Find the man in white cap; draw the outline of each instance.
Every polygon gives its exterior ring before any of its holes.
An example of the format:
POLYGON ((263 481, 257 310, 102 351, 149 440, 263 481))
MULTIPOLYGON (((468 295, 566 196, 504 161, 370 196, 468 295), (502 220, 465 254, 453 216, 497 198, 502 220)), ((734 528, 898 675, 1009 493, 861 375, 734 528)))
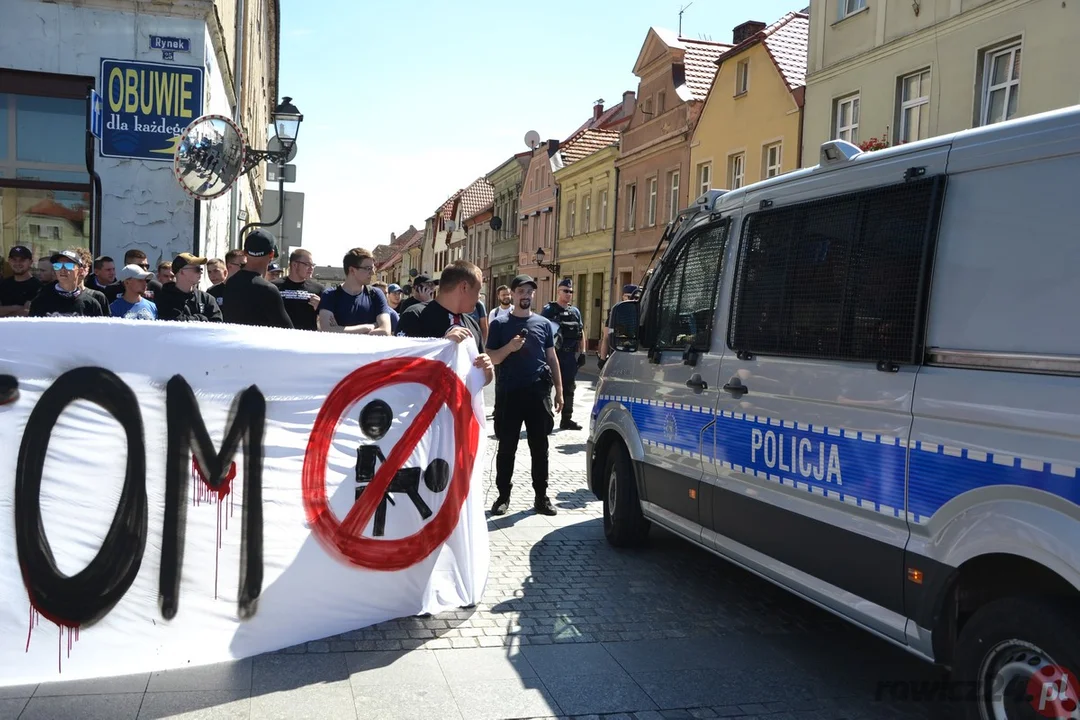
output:
POLYGON ((121 284, 123 288, 123 293, 110 304, 111 317, 144 320, 154 320, 158 318, 157 305, 144 297, 147 287, 147 283, 155 275, 136 264, 129 264, 116 273, 116 278, 121 284))

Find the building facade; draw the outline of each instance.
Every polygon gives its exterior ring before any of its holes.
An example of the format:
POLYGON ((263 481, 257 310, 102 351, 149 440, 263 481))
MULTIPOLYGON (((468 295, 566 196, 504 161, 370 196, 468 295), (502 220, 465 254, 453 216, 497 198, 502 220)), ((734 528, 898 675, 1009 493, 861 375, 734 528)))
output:
POLYGON ((710 169, 690 169, 690 140, 717 69, 716 60, 729 48, 729 44, 680 38, 673 32, 655 27, 650 29, 634 66, 634 73, 640 80, 630 121, 622 134, 620 155, 616 162, 619 193, 617 203, 614 282, 611 289, 611 299, 618 299, 623 285, 640 281, 646 271, 669 218, 688 204, 688 197, 697 197, 696 188, 711 180, 711 176, 700 177, 710 169))
POLYGON ((751 21, 736 27, 733 33, 733 47, 717 60, 718 70, 693 135, 690 150, 690 167, 707 169, 700 174, 710 185, 697 185, 691 200, 712 187, 732 189, 797 169, 801 161, 800 140, 809 18, 803 13, 789 13, 772 25, 751 21))
POLYGON ((615 161, 619 153, 619 133, 613 130, 587 129, 569 139, 560 151, 562 162, 554 176, 559 188, 559 210, 560 214, 557 261, 560 266, 560 276, 573 279, 575 293, 574 304, 582 311, 588 348, 596 350, 602 332, 603 322, 610 304, 614 233, 615 161))
POLYGON ((535 258, 537 249, 542 249, 547 258, 554 258, 556 230, 556 187, 554 182, 552 157, 558 153, 560 140, 550 139, 539 144, 532 152, 524 175, 518 213, 519 235, 517 273, 531 275, 537 282, 535 304, 539 306, 553 299, 558 278, 553 277, 549 270, 537 264, 535 258))
POLYGON ((508 285, 517 273, 519 250, 518 230, 519 226, 518 213, 524 175, 533 153, 526 151, 515 155, 487 174, 485 178, 493 189, 493 216, 490 226, 493 232, 487 281, 488 287, 487 303, 489 307, 496 301, 495 292, 500 285, 508 285))
POLYGON ((808 166, 818 163, 820 144, 831 139, 841 138, 861 146, 895 145, 1080 103, 1080 75, 1077 71, 1080 13, 1077 3, 1021 0, 811 0, 803 160, 808 166))
MULTIPOLYGON (((454 229, 448 263, 460 259, 469 260, 483 269, 487 263, 488 250, 483 241, 490 238, 484 234, 482 229, 473 225, 488 222, 491 218, 474 220, 482 212, 491 208, 493 203, 493 188, 483 176, 469 184, 456 198, 451 213, 454 229)), ((482 292, 482 296, 486 295, 486 285, 482 292)), ((487 273, 483 275, 486 281, 487 273)))
POLYGON ((239 17, 235 0, 165 0, 149 4, 115 0, 93 3, 7 0, 0 23, 0 254, 19 242, 29 246, 40 256, 74 243, 121 261, 127 249, 141 248, 153 263, 185 251, 221 257, 234 244, 241 217, 259 220, 265 172, 261 167, 236 182, 235 190, 210 201, 195 201, 180 188, 173 174, 172 151, 184 127, 201 114, 217 113, 237 119, 252 146, 266 147, 266 127, 278 96, 278 1, 247 0, 239 17), (91 88, 102 96, 102 138, 89 158, 85 150, 88 98, 91 88), (100 194, 95 189, 94 176, 100 179, 100 194))

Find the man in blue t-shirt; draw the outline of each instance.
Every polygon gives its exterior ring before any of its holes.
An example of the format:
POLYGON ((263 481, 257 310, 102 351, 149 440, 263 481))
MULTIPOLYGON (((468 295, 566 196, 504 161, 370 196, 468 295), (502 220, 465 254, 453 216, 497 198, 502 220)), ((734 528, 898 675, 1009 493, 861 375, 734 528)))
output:
POLYGON ((375 265, 373 255, 366 249, 354 248, 343 257, 344 282, 336 288, 325 291, 321 296, 318 309, 319 329, 323 331, 391 336, 391 320, 387 300, 382 291, 371 286, 375 265))
POLYGON ((512 485, 511 481, 521 426, 525 424, 532 462, 531 473, 535 496, 534 509, 540 514, 555 515, 556 511, 547 496, 548 464, 548 436, 554 425, 554 415, 563 409, 563 391, 551 322, 541 316, 533 313, 531 308, 537 285, 529 275, 518 275, 512 282, 513 308, 510 314, 499 317, 490 323, 486 350, 493 363, 500 368, 496 384, 495 415, 495 433, 499 442, 496 463, 498 497, 492 508, 493 516, 507 513, 512 485), (555 389, 554 410, 551 406, 550 391, 553 384, 555 389))
POLYGON ((116 280, 123 286, 123 293, 110 304, 110 312, 112 317, 143 320, 154 320, 158 319, 157 307, 155 303, 145 298, 144 294, 147 289, 147 281, 154 277, 152 273, 135 264, 129 264, 116 273, 116 280))

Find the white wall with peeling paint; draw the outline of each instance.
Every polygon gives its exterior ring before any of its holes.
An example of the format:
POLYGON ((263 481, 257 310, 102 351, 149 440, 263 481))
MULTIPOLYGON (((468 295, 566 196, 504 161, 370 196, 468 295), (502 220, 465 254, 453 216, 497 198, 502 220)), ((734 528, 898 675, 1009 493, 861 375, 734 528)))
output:
MULTIPOLYGON (((117 3, 116 9, 25 0, 4 0, 3 20, 0 24, 0 67, 93 78, 97 87, 101 88, 100 67, 102 57, 203 67, 204 74, 203 112, 234 115, 223 72, 224 58, 218 59, 203 12, 213 10, 212 3, 190 2, 163 6, 162 12, 189 14, 169 16, 133 11, 134 3, 117 3), (173 61, 163 60, 161 50, 150 50, 150 35, 190 38, 191 53, 176 53, 173 61)), ((126 249, 141 248, 153 263, 193 249, 195 242, 195 200, 182 191, 173 174, 172 162, 106 158, 98 155, 94 164, 102 182, 101 252, 121 260, 126 249)), ((212 257, 222 257, 229 247, 229 194, 212 201, 202 201, 200 224, 199 253, 212 257)), ((253 205, 247 182, 243 182, 240 208, 253 205)), ((247 140, 258 148, 264 145, 260 137, 247 140)))

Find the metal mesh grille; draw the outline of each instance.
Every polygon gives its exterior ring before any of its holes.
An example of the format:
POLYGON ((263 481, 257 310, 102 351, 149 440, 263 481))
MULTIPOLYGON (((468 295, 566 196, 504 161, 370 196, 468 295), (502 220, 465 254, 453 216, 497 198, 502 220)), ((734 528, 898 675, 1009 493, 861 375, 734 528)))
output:
POLYGON ((770 355, 868 361, 916 362, 924 284, 923 279, 940 183, 936 177, 759 213, 748 217, 740 250, 729 342, 734 350, 770 355))
POLYGON ((684 348, 689 345, 697 349, 709 350, 716 304, 716 294, 729 223, 725 222, 693 235, 679 251, 671 273, 664 278, 657 299, 656 348, 684 348))

